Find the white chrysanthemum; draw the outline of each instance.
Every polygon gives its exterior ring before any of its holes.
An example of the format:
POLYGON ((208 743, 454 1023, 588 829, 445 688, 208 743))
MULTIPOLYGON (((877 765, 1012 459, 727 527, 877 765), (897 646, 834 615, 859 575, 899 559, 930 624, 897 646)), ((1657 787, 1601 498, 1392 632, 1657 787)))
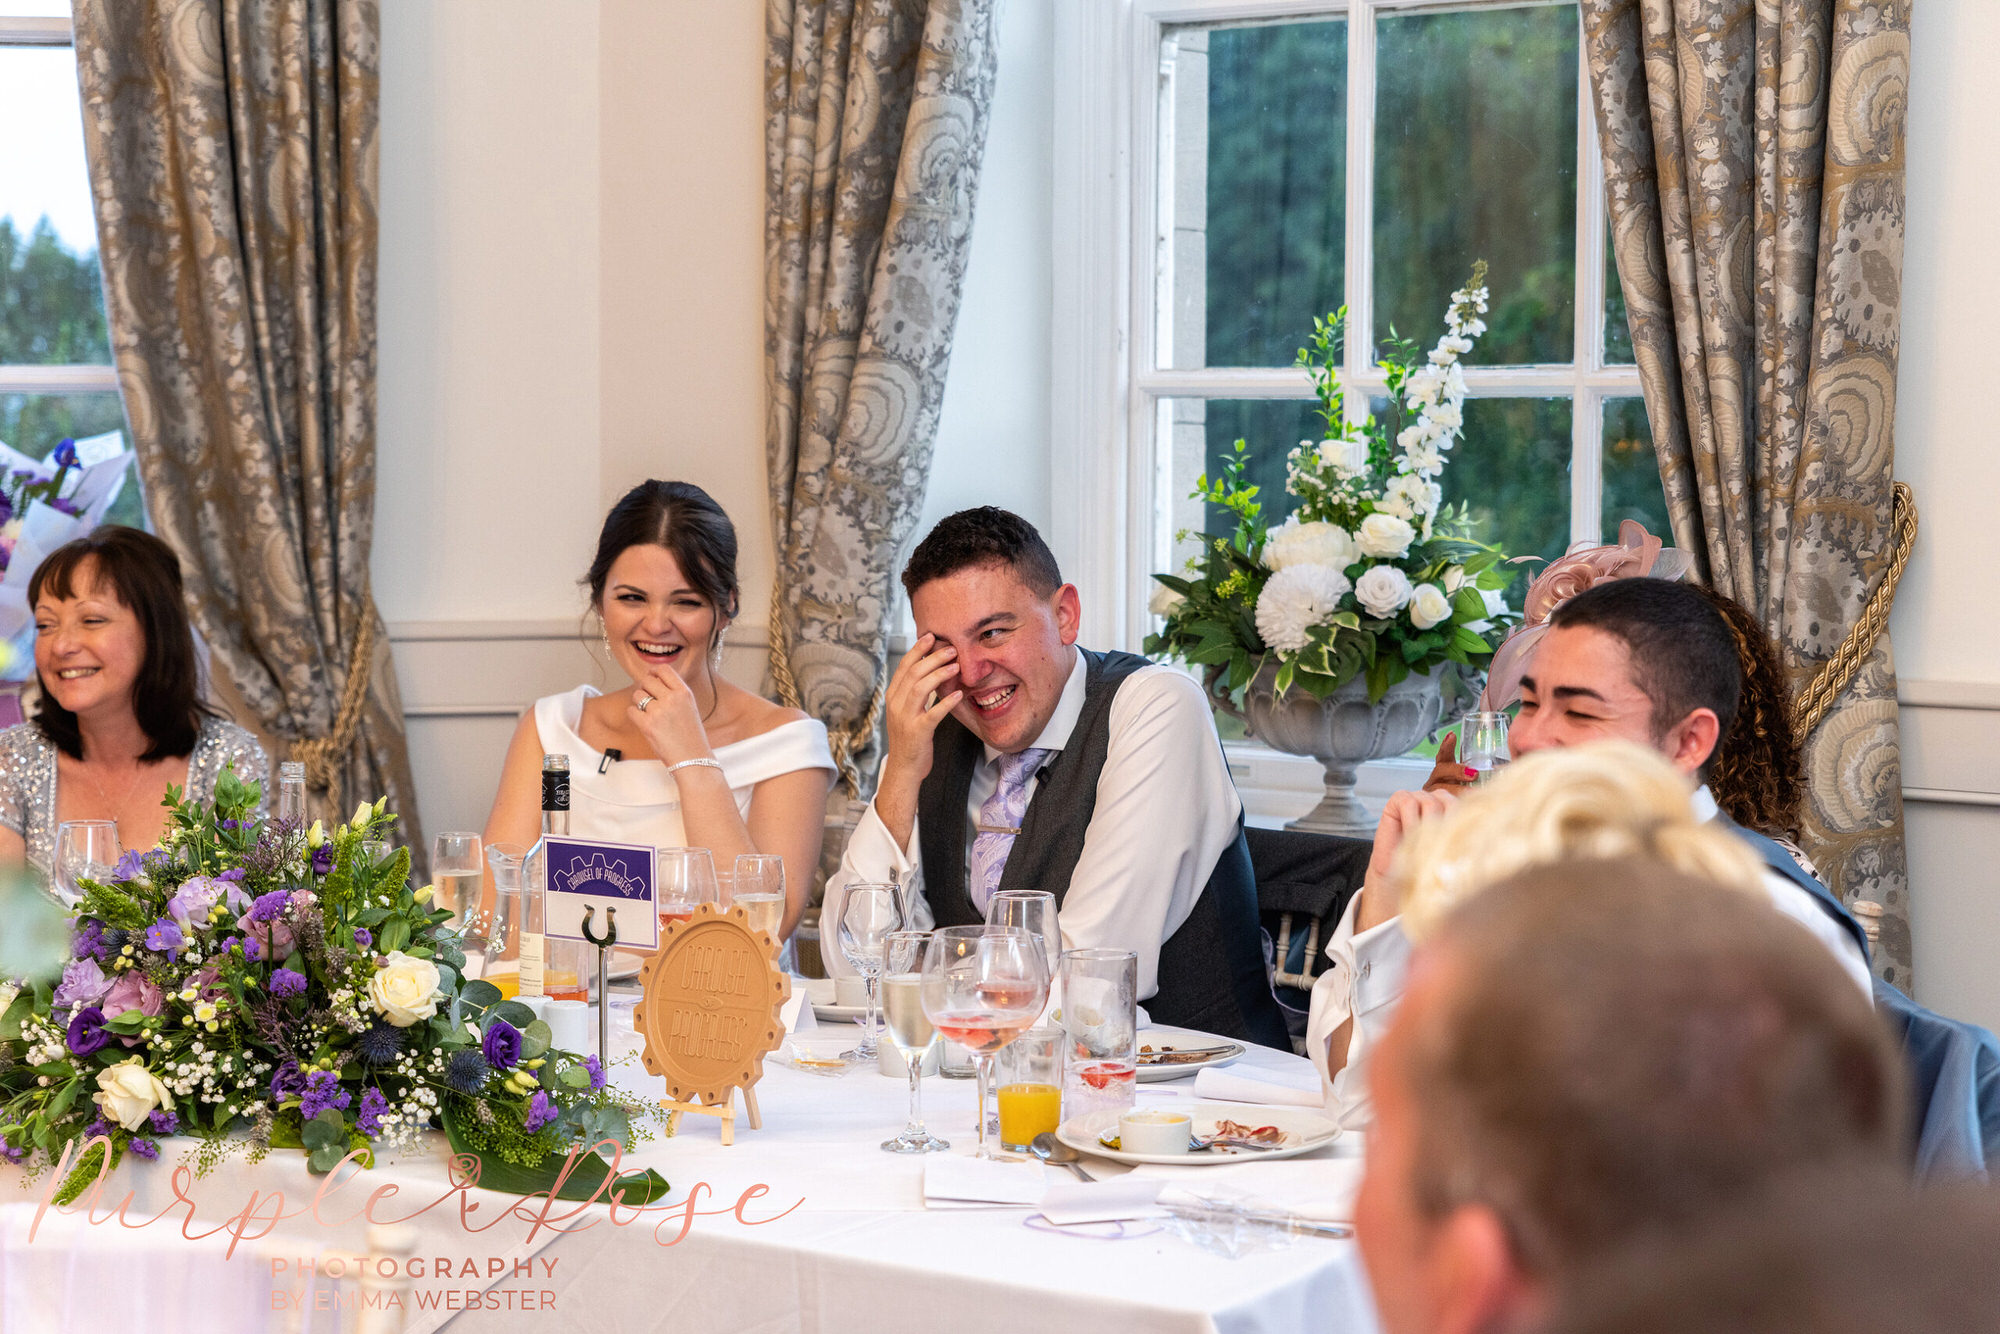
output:
POLYGON ((1339 569, 1323 564, 1294 564, 1277 571, 1266 583, 1257 601, 1255 617, 1259 634, 1270 647, 1282 652, 1296 652, 1307 646, 1309 631, 1332 615, 1352 584, 1339 569))
POLYGON ((1274 571, 1305 564, 1324 565, 1339 572, 1356 559, 1356 546, 1353 538, 1347 531, 1332 523, 1316 521, 1301 523, 1294 516, 1269 533, 1262 555, 1263 564, 1274 571))
POLYGON ((1393 616, 1410 601, 1413 592, 1410 580, 1404 571, 1392 565, 1378 565, 1369 569, 1354 587, 1356 599, 1371 616, 1385 619, 1393 616))

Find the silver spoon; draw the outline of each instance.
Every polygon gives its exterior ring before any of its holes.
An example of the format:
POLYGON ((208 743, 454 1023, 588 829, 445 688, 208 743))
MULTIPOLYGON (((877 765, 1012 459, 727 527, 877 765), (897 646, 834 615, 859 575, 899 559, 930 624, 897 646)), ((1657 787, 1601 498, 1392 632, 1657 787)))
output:
POLYGON ((1033 1137, 1030 1143, 1030 1153, 1045 1163, 1067 1167, 1081 1182, 1094 1183, 1096 1179, 1086 1172, 1080 1164, 1081 1154, 1073 1148, 1057 1139, 1053 1132, 1042 1132, 1033 1137))

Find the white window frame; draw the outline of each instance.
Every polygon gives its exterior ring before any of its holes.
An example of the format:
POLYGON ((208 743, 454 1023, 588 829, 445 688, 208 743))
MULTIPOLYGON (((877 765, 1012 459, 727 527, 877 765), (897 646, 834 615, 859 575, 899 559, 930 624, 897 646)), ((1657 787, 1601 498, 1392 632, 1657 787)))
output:
MULTIPOLYGON (((1312 400, 1307 373, 1297 368, 1160 370, 1160 312, 1169 308, 1171 269, 1155 258, 1169 220, 1161 206, 1162 107, 1171 73, 1161 62, 1162 35, 1176 24, 1344 16, 1348 24, 1345 299, 1357 329, 1371 329, 1375 34, 1378 14, 1526 7, 1566 0, 1066 0, 1056 6, 1051 441, 1053 541, 1082 593, 1084 643, 1136 650, 1154 623, 1146 609, 1153 572, 1171 568, 1176 488, 1161 458, 1160 406, 1175 398, 1312 400)), ((1602 169, 1585 61, 1579 60, 1576 227, 1577 308, 1572 363, 1465 369, 1470 396, 1572 399, 1571 540, 1599 541, 1602 507, 1602 433, 1604 400, 1642 394, 1637 369, 1603 362, 1605 207, 1602 169)), ((1368 363, 1368 339, 1355 339, 1346 347, 1343 375, 1355 411, 1384 386, 1382 374, 1368 363)))
MULTIPOLYGON (((115 365, 36 365, 0 364, 0 395, 64 395, 102 393, 119 394, 120 386, 115 365)), ((70 18, 56 17, 0 17, 0 47, 73 47, 73 30, 70 18)))

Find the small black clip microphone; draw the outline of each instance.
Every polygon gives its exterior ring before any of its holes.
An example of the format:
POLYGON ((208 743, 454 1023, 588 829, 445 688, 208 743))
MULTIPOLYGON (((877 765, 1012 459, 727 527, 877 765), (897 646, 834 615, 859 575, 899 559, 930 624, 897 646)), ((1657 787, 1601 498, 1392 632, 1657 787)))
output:
POLYGON ((598 772, 602 774, 606 773, 610 763, 622 760, 622 751, 616 748, 608 748, 603 755, 598 772))

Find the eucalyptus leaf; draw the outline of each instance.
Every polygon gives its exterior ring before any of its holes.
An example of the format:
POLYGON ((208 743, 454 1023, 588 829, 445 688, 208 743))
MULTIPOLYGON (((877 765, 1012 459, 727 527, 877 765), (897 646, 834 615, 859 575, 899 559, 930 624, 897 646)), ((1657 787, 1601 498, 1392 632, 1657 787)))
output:
POLYGON ((502 1019, 514 1027, 524 1031, 537 1020, 533 1011, 517 1001, 508 1000, 491 1007, 488 1012, 488 1018, 502 1019))
POLYGON ((501 1002, 503 998, 499 989, 491 983, 479 978, 467 981, 459 996, 467 1006, 483 1010, 501 1002))
POLYGON ((547 1023, 541 1020, 535 1020, 522 1030, 521 1059, 531 1060, 542 1056, 551 1049, 552 1035, 547 1023))

